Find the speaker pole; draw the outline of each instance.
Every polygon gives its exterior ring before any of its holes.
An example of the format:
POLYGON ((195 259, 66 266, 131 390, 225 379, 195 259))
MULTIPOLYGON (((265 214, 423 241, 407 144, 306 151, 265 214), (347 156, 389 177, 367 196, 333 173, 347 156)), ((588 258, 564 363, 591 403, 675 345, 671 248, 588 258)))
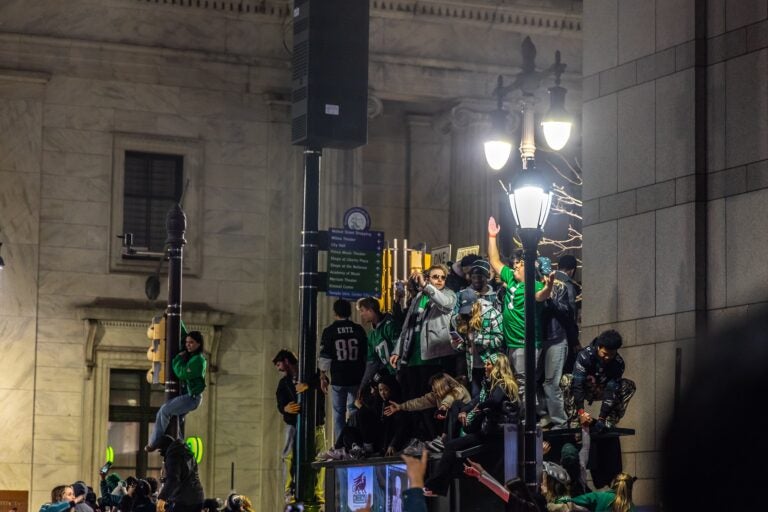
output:
MULTIPOLYGON (((305 383, 316 382, 317 300, 318 233, 319 199, 319 180, 322 149, 314 149, 307 147, 304 151, 304 195, 301 246, 300 303, 299 360, 299 381, 305 383)), ((316 473, 311 466, 315 453, 315 431, 317 418, 316 403, 316 393, 322 392, 310 389, 298 395, 298 402, 301 408, 298 417, 296 439, 296 458, 298 464, 294 463, 296 494, 297 501, 305 504, 305 510, 320 510, 314 491, 316 480, 316 473)))

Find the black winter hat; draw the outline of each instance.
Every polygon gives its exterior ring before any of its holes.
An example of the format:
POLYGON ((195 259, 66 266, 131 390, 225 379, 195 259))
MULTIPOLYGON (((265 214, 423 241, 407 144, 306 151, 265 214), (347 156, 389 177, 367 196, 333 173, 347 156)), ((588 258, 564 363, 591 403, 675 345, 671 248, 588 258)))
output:
POLYGON ((84 482, 80 481, 76 481, 72 486, 74 495, 77 497, 82 495, 86 495, 88 491, 87 485, 84 482))

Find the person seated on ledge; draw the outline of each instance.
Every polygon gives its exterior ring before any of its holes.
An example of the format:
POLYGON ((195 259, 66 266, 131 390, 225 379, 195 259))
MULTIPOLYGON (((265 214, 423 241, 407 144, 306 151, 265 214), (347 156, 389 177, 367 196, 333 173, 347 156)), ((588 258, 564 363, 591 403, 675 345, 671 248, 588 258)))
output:
POLYGON ((203 335, 198 331, 190 331, 185 338, 185 350, 177 354, 172 361, 173 372, 178 378, 182 387, 182 394, 164 403, 157 412, 153 434, 149 444, 144 448, 148 453, 157 450, 160 439, 164 436, 172 416, 184 417, 188 413, 198 408, 202 401, 202 394, 206 387, 205 378, 207 362, 203 354, 204 340, 203 335))
POLYGON ((444 421, 444 433, 426 444, 431 451, 438 452, 442 451, 445 440, 453 438, 459 409, 469 403, 471 399, 469 391, 451 376, 442 372, 431 376, 429 380, 431 391, 423 396, 400 403, 390 399, 383 412, 384 416, 391 416, 400 411, 413 412, 436 408, 435 418, 440 421, 444 421))
POLYGON ((432 476, 426 482, 425 495, 432 496, 436 494, 446 495, 451 480, 461 473, 462 464, 456 457, 456 452, 477 445, 482 445, 493 453, 503 453, 504 434, 501 425, 505 423, 517 423, 519 407, 518 387, 506 357, 497 353, 484 353, 486 377, 480 395, 467 406, 459 415, 459 420, 464 426, 465 436, 446 441, 443 453, 432 476))

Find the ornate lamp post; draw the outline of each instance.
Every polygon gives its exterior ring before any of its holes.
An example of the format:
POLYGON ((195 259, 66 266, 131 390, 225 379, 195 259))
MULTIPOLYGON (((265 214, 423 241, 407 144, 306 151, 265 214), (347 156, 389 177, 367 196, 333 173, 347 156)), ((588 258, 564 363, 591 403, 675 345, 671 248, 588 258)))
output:
POLYGON ((487 162, 492 169, 501 171, 507 164, 512 149, 511 138, 506 129, 508 114, 503 107, 503 101, 506 95, 515 90, 520 90, 522 94, 520 102, 522 123, 520 150, 523 171, 506 190, 520 239, 523 245, 525 303, 525 420, 523 442, 523 475, 526 485, 534 491, 538 487, 536 467, 536 421, 535 398, 536 383, 535 336, 536 309, 535 292, 535 262, 537 255, 537 247, 549 214, 552 201, 551 190, 535 167, 535 128, 534 117, 535 95, 544 77, 550 74, 555 74, 555 86, 549 89, 550 107, 541 124, 548 145, 554 150, 562 149, 567 143, 571 128, 571 119, 564 107, 566 89, 560 86, 560 77, 566 66, 560 62, 560 51, 556 52, 555 62, 548 70, 541 72, 536 71, 535 62, 536 50, 530 38, 526 37, 522 44, 523 65, 522 71, 510 85, 505 86, 500 75, 494 92, 497 102, 497 110, 490 113, 492 128, 490 136, 484 145, 487 162))

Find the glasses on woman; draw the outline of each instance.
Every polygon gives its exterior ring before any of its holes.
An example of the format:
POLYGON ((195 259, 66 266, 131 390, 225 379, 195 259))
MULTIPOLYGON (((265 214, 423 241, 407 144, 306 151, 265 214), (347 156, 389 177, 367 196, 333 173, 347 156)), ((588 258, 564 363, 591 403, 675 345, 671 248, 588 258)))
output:
POLYGON ((443 281, 446 280, 446 276, 444 275, 435 274, 428 277, 431 279, 443 281))

